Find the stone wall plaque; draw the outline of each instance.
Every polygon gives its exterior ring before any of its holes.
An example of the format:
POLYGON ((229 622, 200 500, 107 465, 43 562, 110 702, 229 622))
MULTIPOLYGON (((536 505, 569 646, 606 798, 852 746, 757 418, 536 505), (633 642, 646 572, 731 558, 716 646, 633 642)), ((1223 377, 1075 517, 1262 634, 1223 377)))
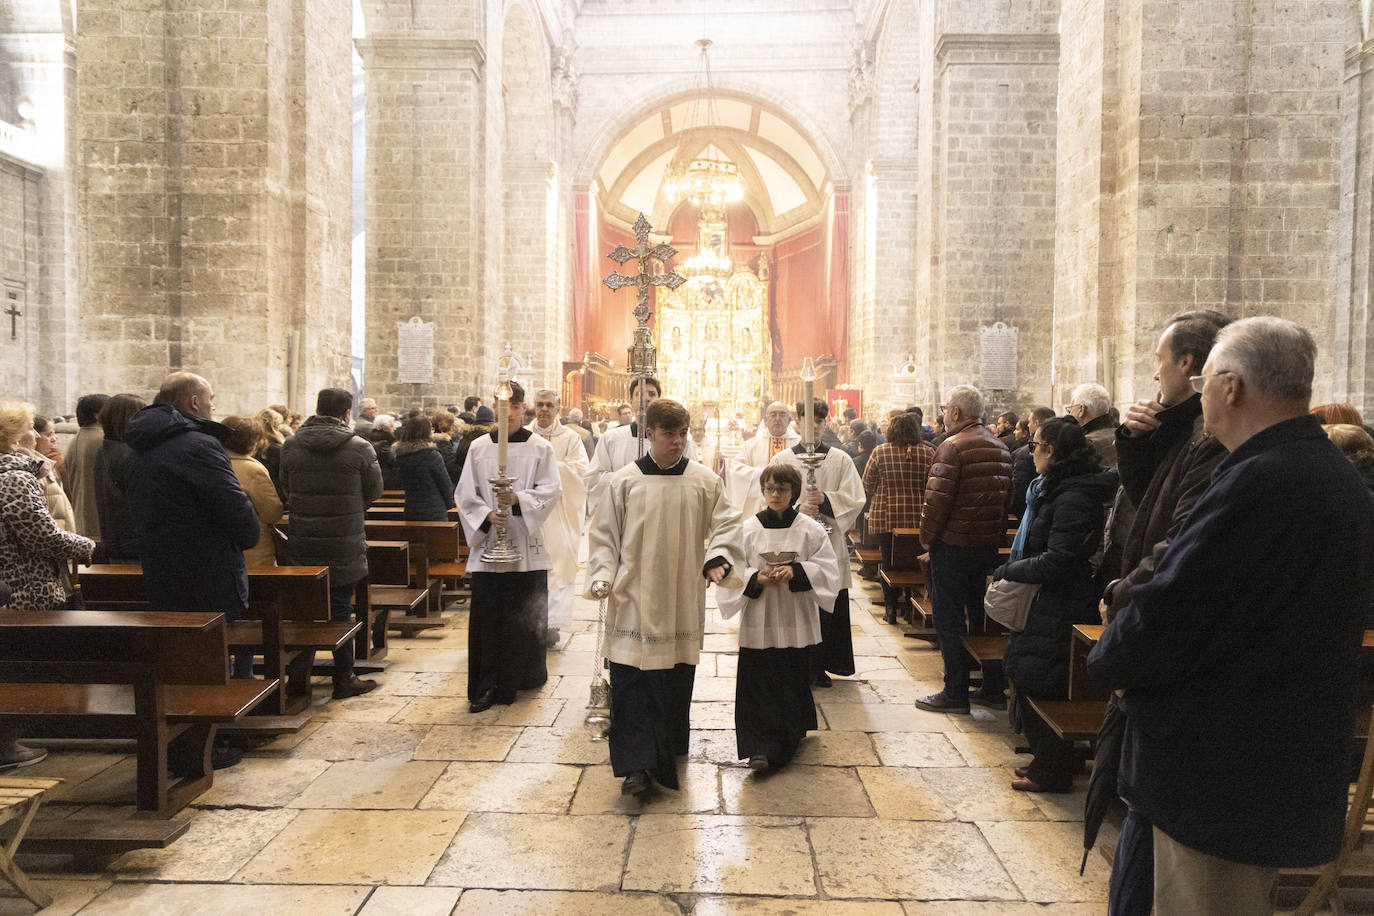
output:
POLYGON ((405 383, 432 384, 434 379, 434 342, 435 324, 424 322, 418 316, 398 325, 398 335, 397 382, 405 383))
POLYGON ((980 329, 981 358, 980 362, 982 387, 989 389, 1013 389, 1017 387, 1017 350, 1018 330, 1001 322, 980 329))
POLYGON ((917 403, 918 395, 917 374, 919 369, 913 355, 908 354, 905 359, 894 368, 891 385, 892 397, 893 404, 900 407, 911 406, 917 403))

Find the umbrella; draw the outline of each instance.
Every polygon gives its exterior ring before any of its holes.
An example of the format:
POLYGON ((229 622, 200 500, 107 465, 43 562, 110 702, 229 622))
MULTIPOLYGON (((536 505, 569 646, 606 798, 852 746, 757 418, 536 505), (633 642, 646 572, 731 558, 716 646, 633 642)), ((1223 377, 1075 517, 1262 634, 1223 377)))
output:
POLYGON ((1097 734, 1094 763, 1084 807, 1084 853, 1080 869, 1080 876, 1084 872, 1088 856, 1095 843, 1108 806, 1113 798, 1117 797, 1117 779, 1126 725, 1126 714, 1120 705, 1119 699, 1113 695, 1109 700, 1104 718, 1097 734))

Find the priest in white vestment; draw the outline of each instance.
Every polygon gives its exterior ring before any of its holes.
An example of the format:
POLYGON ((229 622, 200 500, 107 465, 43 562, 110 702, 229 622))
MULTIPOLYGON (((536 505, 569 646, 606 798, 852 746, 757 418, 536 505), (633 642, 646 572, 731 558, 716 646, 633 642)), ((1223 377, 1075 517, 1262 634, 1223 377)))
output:
POLYGON ((818 727, 811 689, 814 677, 813 656, 821 641, 820 618, 831 613, 839 586, 839 564, 822 525, 798 512, 793 504, 802 497, 802 481, 792 465, 777 462, 761 470, 760 480, 766 506, 743 522, 744 565, 738 576, 746 584, 740 589, 720 589, 717 596, 723 618, 740 615, 735 717, 738 756, 749 761, 750 769, 772 769, 789 763, 807 732, 818 727))
POLYGON ((616 777, 623 777, 622 794, 639 795, 648 789, 651 776, 667 788, 678 788, 676 757, 688 753, 691 695, 705 629, 705 593, 708 583, 739 587, 734 571, 739 562, 740 521, 729 505, 720 477, 685 456, 690 418, 685 408, 673 401, 657 400, 648 408, 646 423, 649 448, 647 454, 609 476, 591 525, 586 597, 607 601, 605 649, 610 669, 612 724, 609 737, 611 763, 616 777))
POLYGON ((763 509, 764 501, 759 487, 760 473, 777 454, 793 447, 800 441, 800 436, 790 427, 790 415, 786 404, 776 401, 766 406, 763 431, 746 442, 738 459, 726 459, 724 476, 728 498, 746 520, 763 509))
MULTIPOLYGON (((866 494, 852 457, 841 449, 820 443, 828 408, 824 400, 814 399, 814 431, 815 451, 825 458, 816 471, 816 490, 804 493, 798 507, 803 514, 822 520, 831 527, 829 538, 840 566, 840 587, 832 614, 821 616, 822 644, 817 664, 816 686, 830 687, 829 673, 848 676, 855 673, 848 593, 852 578, 847 556, 846 536, 865 504, 866 494)), ((797 468, 805 487, 808 482, 807 471, 800 459, 806 448, 800 443, 791 449, 778 454, 772 461, 788 463, 797 468)), ((798 413, 804 417, 803 405, 798 404, 798 413)))
POLYGON ((558 421, 560 399, 556 392, 543 388, 535 393, 535 421, 526 428, 550 443, 556 457, 562 493, 543 527, 545 547, 551 558, 548 580, 548 617, 547 644, 551 649, 559 643, 562 631, 571 626, 579 547, 586 515, 584 477, 590 463, 581 438, 573 429, 558 421))
MULTIPOLYGON (((632 421, 607 431, 599 440, 586 476, 587 509, 589 514, 595 512, 604 489, 604 483, 610 475, 640 458, 638 421, 632 421)), ((645 407, 649 406, 661 396, 661 385, 655 378, 643 379, 645 407)), ((685 457, 693 461, 700 461, 695 446, 689 439, 686 445, 685 457)), ((631 382, 630 391, 632 403, 638 404, 640 378, 631 382)))
POLYGON ((525 395, 518 383, 510 382, 512 394, 507 415, 496 420, 507 424, 509 435, 506 476, 516 479, 511 490, 498 497, 488 480, 498 475, 498 430, 472 441, 454 497, 470 550, 467 562, 471 591, 468 649, 468 696, 472 713, 515 701, 517 691, 539 688, 547 681, 546 634, 548 607, 548 571, 553 564, 541 530, 557 507, 561 491, 558 465, 550 442, 523 428, 525 395), (485 564, 480 557, 502 528, 520 555, 518 563, 496 566, 485 564), (508 518, 496 513, 498 506, 509 510, 508 518))

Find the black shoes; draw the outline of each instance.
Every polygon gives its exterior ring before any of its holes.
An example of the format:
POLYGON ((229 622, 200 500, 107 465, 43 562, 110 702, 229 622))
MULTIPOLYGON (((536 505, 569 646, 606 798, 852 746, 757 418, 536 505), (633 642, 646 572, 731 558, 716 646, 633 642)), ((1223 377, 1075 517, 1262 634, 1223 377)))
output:
POLYGON ((211 746, 211 765, 213 770, 222 770, 237 765, 243 759, 243 751, 237 747, 217 741, 211 746))
POLYGON ((914 705, 918 708, 936 713, 962 714, 966 715, 970 713, 968 698, 961 700, 949 697, 943 691, 914 701, 914 705))
POLYGON ((556 649, 559 645, 561 638, 561 633, 559 628, 550 627, 546 629, 546 649, 556 649))
POLYGON ((986 693, 982 689, 969 692, 968 699, 970 704, 994 710, 1006 710, 1008 706, 1007 697, 1002 693, 986 693))
POLYGON ((832 685, 832 680, 826 672, 822 671, 816 677, 814 686, 821 688, 830 688, 832 685))
POLYGON ((645 771, 637 771, 626 776, 622 784, 621 791, 622 796, 637 797, 645 793, 650 787, 649 774, 645 771))
POLYGON ((336 700, 341 700, 365 694, 377 688, 378 684, 375 680, 363 680, 351 674, 347 680, 336 680, 333 685, 332 698, 336 700))
POLYGON ((487 690, 474 700, 470 701, 469 712, 475 714, 485 711, 495 705, 497 700, 497 691, 494 687, 487 690))

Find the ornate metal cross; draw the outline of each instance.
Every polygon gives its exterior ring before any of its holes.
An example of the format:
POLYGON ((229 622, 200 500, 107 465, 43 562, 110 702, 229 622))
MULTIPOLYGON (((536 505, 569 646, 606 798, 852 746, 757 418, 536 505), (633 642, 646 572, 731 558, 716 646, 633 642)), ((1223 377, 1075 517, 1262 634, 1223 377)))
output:
POLYGON ((607 256, 622 265, 633 258, 640 263, 637 275, 627 276, 614 271, 603 279, 604 285, 613 290, 632 285, 637 287, 637 304, 633 314, 641 326, 646 326, 651 314, 648 303, 649 286, 663 286, 674 290, 685 282, 685 278, 675 273, 653 274, 649 273, 649 261, 654 260, 665 261, 676 255, 676 250, 668 244, 649 245, 649 236, 653 228, 641 212, 633 227, 638 243, 634 250, 619 245, 607 256))

